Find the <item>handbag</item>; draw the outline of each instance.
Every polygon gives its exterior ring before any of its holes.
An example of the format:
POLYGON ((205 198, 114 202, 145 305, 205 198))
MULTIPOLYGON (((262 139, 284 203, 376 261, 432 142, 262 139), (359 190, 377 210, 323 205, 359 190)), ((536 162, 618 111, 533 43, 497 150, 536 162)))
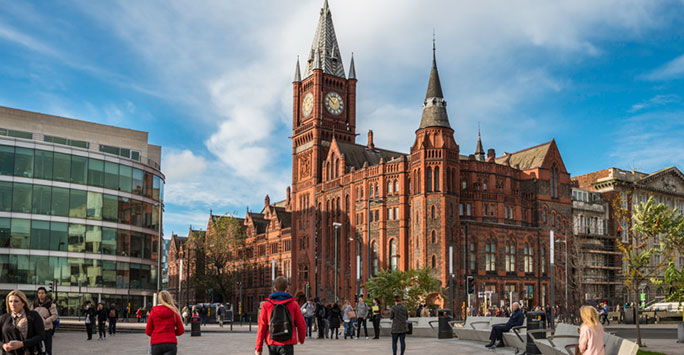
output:
POLYGON ((355 311, 351 310, 347 312, 347 315, 348 319, 352 319, 357 318, 356 315, 355 311))
POLYGON ((412 335, 413 331, 413 323, 408 322, 410 323, 406 324, 408 325, 408 332, 405 334, 409 335, 412 335))
POLYGON ((91 321, 90 314, 88 314, 86 315, 85 324, 91 324, 91 321))

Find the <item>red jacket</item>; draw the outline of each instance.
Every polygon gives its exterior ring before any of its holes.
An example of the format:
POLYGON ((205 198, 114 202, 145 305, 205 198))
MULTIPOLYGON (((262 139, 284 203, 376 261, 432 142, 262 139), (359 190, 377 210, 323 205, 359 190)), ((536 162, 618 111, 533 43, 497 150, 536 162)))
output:
POLYGON ((304 343, 306 335, 306 326, 304 318, 298 305, 291 295, 280 292, 272 294, 268 301, 264 302, 259 315, 258 324, 258 328, 255 351, 263 351, 263 342, 266 340, 267 345, 287 345, 291 344, 304 343), (274 304, 286 304, 292 316, 293 323, 293 332, 292 337, 289 341, 283 342, 277 342, 271 339, 269 332, 269 323, 274 306, 274 304))
POLYGON ((150 344, 171 343, 177 344, 176 336, 181 336, 184 332, 184 327, 180 316, 165 305, 159 305, 152 308, 147 323, 145 333, 152 338, 151 339, 150 344))

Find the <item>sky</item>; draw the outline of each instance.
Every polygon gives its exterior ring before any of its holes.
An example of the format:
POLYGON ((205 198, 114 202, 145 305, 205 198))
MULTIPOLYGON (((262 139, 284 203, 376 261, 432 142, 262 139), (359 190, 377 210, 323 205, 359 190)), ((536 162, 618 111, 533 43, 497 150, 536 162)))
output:
MULTIPOLYGON (((357 143, 366 144, 366 131, 373 128, 375 146, 408 153, 418 127, 432 59, 432 39, 435 32, 437 62, 450 120, 463 155, 474 152, 479 124, 485 149, 494 148, 498 154, 513 152, 555 139, 571 176, 611 167, 651 172, 670 166, 684 167, 684 1, 580 0, 568 1, 328 0, 346 71, 353 52, 357 77, 357 143)), ((247 209, 261 211, 266 193, 274 201, 282 200, 291 181, 292 84, 297 55, 304 61, 309 53, 323 0, 81 1, 24 1, 0 0, 0 105, 135 129, 149 132, 149 143, 163 146, 162 171, 166 175, 164 233, 186 235, 189 227, 206 229, 209 213, 244 215, 247 209)))

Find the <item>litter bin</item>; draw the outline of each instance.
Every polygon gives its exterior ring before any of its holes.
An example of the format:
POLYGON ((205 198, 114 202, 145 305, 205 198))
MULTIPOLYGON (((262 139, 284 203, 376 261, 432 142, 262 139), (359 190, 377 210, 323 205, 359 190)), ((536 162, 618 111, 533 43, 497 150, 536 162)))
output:
POLYGON ((191 320, 191 336, 201 336, 201 332, 200 327, 201 321, 199 316, 198 315, 194 315, 191 320))
POLYGON ((635 324, 635 309, 632 307, 628 307, 624 309, 624 324, 635 324))
POLYGON ((452 310, 448 309, 439 309, 438 312, 438 339, 449 339, 453 338, 453 329, 449 323, 453 318, 453 314, 452 310))
MULTIPOLYGON (((541 354, 540 350, 538 349, 530 332, 531 330, 544 329, 546 328, 546 313, 538 311, 534 311, 532 312, 528 312, 526 316, 527 318, 527 337, 526 354, 541 354)), ((536 333, 535 337, 538 339, 546 339, 546 333, 536 333)))

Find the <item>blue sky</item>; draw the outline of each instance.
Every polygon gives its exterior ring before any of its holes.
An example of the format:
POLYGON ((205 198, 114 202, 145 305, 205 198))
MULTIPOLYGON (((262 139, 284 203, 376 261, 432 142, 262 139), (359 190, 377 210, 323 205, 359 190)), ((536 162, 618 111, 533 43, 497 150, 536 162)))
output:
MULTIPOLYGON (((613 166, 649 172, 668 166, 684 167, 684 1, 449 1, 329 0, 336 31, 346 69, 353 51, 358 79, 357 142, 365 144, 367 129, 374 129, 376 146, 408 152, 418 125, 431 62, 432 31, 436 31, 438 65, 455 137, 463 154, 474 151, 479 121, 485 149, 495 148, 498 154, 517 151, 555 138, 570 174, 577 175, 613 166)), ((273 201, 283 199, 291 177, 291 84, 297 55, 307 57, 323 0, 299 1, 44 1, 26 2, 0 0, 0 105, 126 127, 150 132, 150 143, 163 145, 163 170, 167 177, 165 234, 186 234, 189 225, 205 228, 209 211, 244 215, 246 208, 260 210, 267 192, 273 201)))

